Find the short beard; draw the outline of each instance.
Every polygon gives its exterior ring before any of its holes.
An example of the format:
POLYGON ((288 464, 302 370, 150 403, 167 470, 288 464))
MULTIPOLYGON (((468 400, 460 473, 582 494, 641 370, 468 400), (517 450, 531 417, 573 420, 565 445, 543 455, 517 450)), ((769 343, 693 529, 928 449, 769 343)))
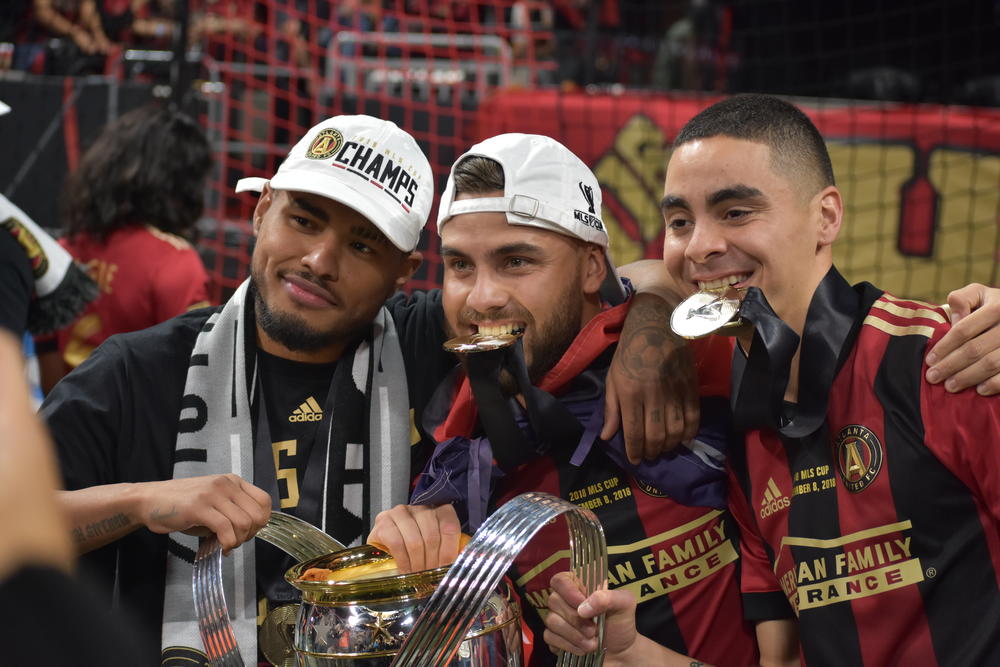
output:
POLYGON ((328 348, 335 344, 354 339, 362 334, 364 330, 343 331, 339 329, 321 331, 311 328, 304 319, 294 314, 271 310, 257 286, 256 280, 252 276, 250 287, 254 296, 256 322, 267 335, 271 339, 293 352, 317 352, 328 348))
MULTIPOLYGON (((572 344, 580 330, 584 303, 584 298, 579 286, 579 280, 573 280, 560 299, 556 301, 559 306, 543 333, 536 328, 531 350, 531 361, 527 368, 530 384, 537 386, 548 372, 556 365, 572 344)), ((500 372, 499 381, 501 389, 505 395, 511 396, 523 391, 509 371, 505 369, 500 372)))

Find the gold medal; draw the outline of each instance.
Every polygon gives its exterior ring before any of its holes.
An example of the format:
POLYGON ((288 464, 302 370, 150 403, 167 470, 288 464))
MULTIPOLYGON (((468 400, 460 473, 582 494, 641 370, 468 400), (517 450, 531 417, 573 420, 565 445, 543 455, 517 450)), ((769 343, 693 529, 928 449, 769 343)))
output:
POLYGON ((299 608, 299 604, 286 604, 273 609, 267 614, 258 634, 258 639, 261 651, 267 660, 277 667, 295 667, 296 663, 293 646, 295 625, 299 608))
POLYGON ((738 316, 741 303, 741 295, 736 298, 728 298, 724 292, 710 291, 702 291, 694 294, 679 304, 671 314, 671 329, 677 334, 686 339, 697 339, 717 332, 735 336, 738 329, 746 323, 738 316))
POLYGON ((461 336, 450 339, 443 344, 444 350, 454 353, 472 353, 496 350, 512 345, 522 336, 523 332, 489 335, 479 333, 466 336, 461 336))

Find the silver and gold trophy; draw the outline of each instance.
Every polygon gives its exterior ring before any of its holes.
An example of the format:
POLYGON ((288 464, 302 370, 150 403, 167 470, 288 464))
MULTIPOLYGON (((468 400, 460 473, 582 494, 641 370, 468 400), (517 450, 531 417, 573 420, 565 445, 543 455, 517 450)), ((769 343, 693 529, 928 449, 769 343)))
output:
MULTIPOLYGON (((336 541, 304 522, 277 512, 258 535, 302 561, 287 572, 284 578, 303 593, 286 657, 268 657, 273 662, 301 667, 488 667, 518 667, 522 666, 520 610, 506 573, 522 549, 541 528, 563 514, 566 518, 571 567, 587 596, 607 583, 607 549, 602 527, 592 512, 551 495, 532 492, 515 497, 486 519, 451 566, 401 575, 391 555, 373 545, 335 550, 336 541)), ((231 625, 221 581, 221 550, 215 537, 204 538, 195 563, 194 596, 205 653, 213 666, 244 667, 231 625)), ((585 656, 560 655, 558 666, 599 667, 603 662, 604 617, 598 619, 599 649, 585 656)))

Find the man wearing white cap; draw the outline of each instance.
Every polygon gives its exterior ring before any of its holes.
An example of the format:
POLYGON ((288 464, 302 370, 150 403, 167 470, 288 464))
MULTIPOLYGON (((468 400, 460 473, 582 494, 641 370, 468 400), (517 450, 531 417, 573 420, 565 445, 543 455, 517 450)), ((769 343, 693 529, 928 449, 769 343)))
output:
MULTIPOLYGON (((315 126, 291 151, 272 179, 243 179, 236 189, 262 191, 252 217, 256 241, 249 278, 223 307, 194 311, 147 330, 111 338, 57 386, 42 408, 59 450, 74 535, 86 565, 115 583, 123 607, 140 617, 148 629, 162 625, 163 657, 199 661, 201 644, 191 594, 191 564, 198 539, 177 531, 213 532, 227 551, 250 539, 267 520, 273 507, 302 517, 347 544, 360 542, 376 513, 406 500, 410 481, 410 429, 403 353, 429 377, 444 372, 431 367, 438 359, 453 365, 447 354, 419 338, 401 341, 384 303, 411 276, 421 259, 414 250, 434 198, 431 168, 415 140, 392 123, 365 116, 339 116, 315 126)), ((273 605, 295 599, 281 577, 289 564, 270 545, 239 549, 223 562, 229 605, 245 662, 257 661, 257 619, 273 605)), ((398 311, 408 319, 431 318, 441 331, 437 306, 428 299, 413 299, 398 311)))
MULTIPOLYGON (((438 222, 444 266, 443 303, 448 326, 456 336, 524 333, 519 344, 500 352, 473 352, 463 356, 463 373, 439 390, 443 412, 430 405, 423 419, 439 443, 408 504, 378 515, 370 540, 388 546, 403 570, 418 570, 450 561, 457 548, 459 525, 472 532, 492 509, 515 495, 530 490, 545 491, 592 509, 603 524, 609 545, 611 585, 635 591, 640 600, 642 631, 681 653, 750 664, 756 659, 752 630, 742 622, 738 596, 736 534, 724 504, 725 477, 721 463, 728 439, 725 419, 728 347, 724 341, 700 342, 701 381, 702 404, 702 427, 696 439, 668 456, 634 465, 626 458, 621 432, 601 440, 605 375, 622 334, 625 305, 612 306, 600 291, 613 270, 607 258, 608 237, 601 216, 601 191, 592 171, 565 147, 548 137, 507 133, 475 145, 455 163, 440 203, 438 222)), ((569 568, 563 525, 544 528, 517 560, 517 584, 535 638, 531 664, 545 664, 554 658, 541 643, 550 577, 569 568)))
MULTIPOLYGON (((213 532, 228 551, 253 537, 275 507, 308 520, 346 544, 359 543, 377 513, 407 500, 412 469, 420 471, 422 447, 411 447, 410 407, 419 415, 456 360, 442 349, 445 327, 440 291, 392 296, 418 266, 421 255, 414 250, 434 196, 430 166, 414 140, 393 124, 365 116, 342 116, 327 120, 308 131, 271 179, 249 178, 238 182, 237 191, 262 191, 252 219, 257 240, 249 279, 222 308, 191 312, 145 331, 112 338, 56 388, 42 409, 57 444, 68 491, 63 495, 85 563, 115 583, 122 605, 139 615, 148 629, 160 627, 165 658, 198 662, 202 658, 190 587, 192 560, 198 541, 178 531, 213 532)), ((267 544, 236 550, 225 562, 225 577, 236 584, 227 594, 239 644, 247 661, 256 660, 255 618, 280 619, 272 608, 297 597, 281 576, 291 562, 267 544)), ((600 209, 599 191, 592 182, 589 206, 600 209)), ((261 648, 272 663, 281 661, 266 645, 261 648)))
MULTIPOLYGON (((478 337, 524 333, 514 348, 463 354, 461 372, 441 385, 421 420, 438 444, 407 505, 380 514, 368 541, 387 546, 404 572, 450 563, 458 550, 460 530, 474 531, 492 509, 522 492, 543 490, 595 511, 605 530, 609 548, 608 585, 634 597, 631 633, 639 632, 658 664, 695 664, 691 656, 718 664, 753 664, 757 659, 754 628, 743 620, 737 577, 739 558, 738 532, 727 508, 722 460, 732 437, 728 416, 729 346, 720 339, 705 339, 691 343, 698 366, 702 424, 696 437, 666 456, 635 465, 627 459, 620 430, 604 438, 602 402, 612 351, 629 344, 623 306, 614 307, 614 269, 607 257, 608 236, 601 219, 601 190, 593 174, 580 159, 551 137, 507 133, 478 143, 455 162, 440 203, 438 223, 444 267, 443 304, 449 330, 468 346, 478 337)), ((542 644, 543 616, 551 611, 550 580, 559 572, 562 595, 566 595, 565 572, 569 567, 564 526, 544 527, 517 559, 515 580, 535 642, 530 664, 549 664, 555 658, 542 644)), ((616 614, 614 631, 620 640, 623 614, 616 614)), ((560 649, 570 645, 547 633, 560 649)))

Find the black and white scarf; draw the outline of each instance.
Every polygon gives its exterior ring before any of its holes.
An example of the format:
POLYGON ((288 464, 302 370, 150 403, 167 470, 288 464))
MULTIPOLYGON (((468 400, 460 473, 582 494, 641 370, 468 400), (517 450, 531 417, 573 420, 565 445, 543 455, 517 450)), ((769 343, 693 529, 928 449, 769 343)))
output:
MULTIPOLYGON (((253 434, 250 401, 254 387, 247 387, 245 342, 248 310, 246 301, 252 297, 246 280, 221 310, 211 316, 200 331, 190 358, 174 455, 174 479, 232 472, 253 481, 253 434)), ((410 475, 408 395, 403 360, 393 320, 385 307, 375 317, 371 338, 358 345, 349 363, 356 386, 368 399, 369 506, 372 515, 407 500, 410 475)), ((202 647, 192 595, 192 566, 198 538, 174 532, 169 539, 162 636, 162 647, 202 647)), ((257 658, 255 557, 251 545, 235 549, 223 562, 224 589, 232 624, 245 664, 255 664, 257 658)), ((324 488, 324 509, 328 489, 324 488)), ((334 414, 331 424, 341 416, 334 414)))

